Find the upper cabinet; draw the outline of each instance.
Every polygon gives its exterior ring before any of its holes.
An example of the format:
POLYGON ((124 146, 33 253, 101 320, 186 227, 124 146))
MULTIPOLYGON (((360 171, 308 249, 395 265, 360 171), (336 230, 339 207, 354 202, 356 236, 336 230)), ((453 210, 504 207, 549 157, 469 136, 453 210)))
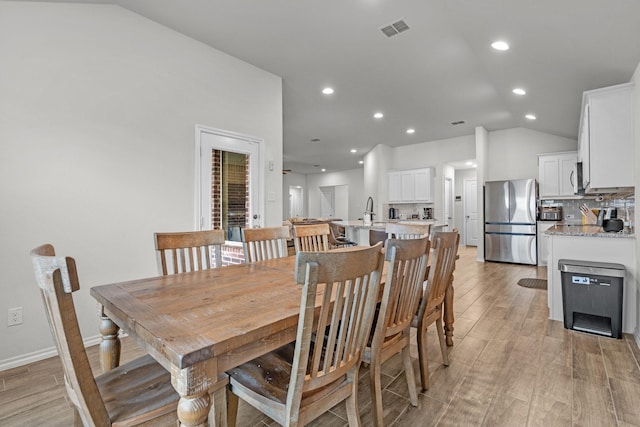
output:
POLYGON ((570 197, 574 197, 574 185, 577 179, 576 172, 576 165, 578 156, 577 152, 564 152, 562 153, 542 154, 538 156, 539 174, 539 192, 540 198, 547 198, 570 197))
POLYGON ((420 169, 388 172, 389 192, 389 203, 428 203, 433 202, 432 179, 433 168, 424 168, 420 169))
POLYGON ((587 193, 615 192, 625 188, 634 187, 633 144, 633 83, 620 85, 584 92, 580 128, 578 158, 582 163, 583 185, 587 193))

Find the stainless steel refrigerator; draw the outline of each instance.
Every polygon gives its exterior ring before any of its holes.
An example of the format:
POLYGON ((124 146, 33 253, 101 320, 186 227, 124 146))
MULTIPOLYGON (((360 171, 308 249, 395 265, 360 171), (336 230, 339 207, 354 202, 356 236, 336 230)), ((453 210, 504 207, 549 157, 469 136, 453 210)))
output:
POLYGON ((484 192, 485 250, 485 260, 524 264, 537 264, 536 219, 537 183, 535 179, 486 182, 484 192))

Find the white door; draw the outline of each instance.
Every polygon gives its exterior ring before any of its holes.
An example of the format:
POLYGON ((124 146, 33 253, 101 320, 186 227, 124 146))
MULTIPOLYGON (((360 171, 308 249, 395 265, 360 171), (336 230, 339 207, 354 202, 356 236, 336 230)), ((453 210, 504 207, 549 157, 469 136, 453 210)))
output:
POLYGON ((303 195, 301 186, 289 186, 289 203, 290 201, 289 210, 289 218, 299 217, 303 216, 302 207, 302 197, 303 195))
POLYGON ((221 150, 226 152, 242 154, 248 156, 248 188, 249 186, 246 214, 249 227, 261 227, 264 214, 264 208, 262 202, 264 189, 260 184, 260 177, 263 173, 261 166, 261 154, 262 140, 255 138, 222 130, 196 126, 197 186, 197 216, 196 220, 197 228, 201 230, 211 229, 213 223, 212 204, 212 154, 213 150, 221 150))
POLYGON ((326 218, 330 218, 334 217, 335 205, 335 190, 333 186, 329 187, 320 187, 321 197, 321 217, 326 218))
POLYGON ((465 216, 464 239, 465 245, 470 246, 478 246, 478 234, 477 199, 477 184, 476 180, 468 180, 464 180, 464 200, 463 200, 465 216))
POLYGON ((452 178, 445 178, 444 199, 444 221, 446 224, 446 230, 450 232, 453 228, 454 221, 453 220, 453 202, 452 197, 453 193, 452 188, 452 178))

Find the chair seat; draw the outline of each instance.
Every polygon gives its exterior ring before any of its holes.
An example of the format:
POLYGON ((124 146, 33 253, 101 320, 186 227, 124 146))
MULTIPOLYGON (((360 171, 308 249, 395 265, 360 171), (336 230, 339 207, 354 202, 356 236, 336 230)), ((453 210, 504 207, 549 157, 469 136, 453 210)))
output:
POLYGON ((146 419, 153 420, 153 425, 162 425, 157 418, 166 412, 166 425, 175 425, 177 417, 177 407, 179 396, 171 385, 169 372, 160 365, 148 354, 120 366, 99 376, 95 379, 111 421, 113 425, 130 425, 130 421, 135 421, 135 425, 139 424, 146 419))
MULTIPOLYGON (((230 377, 231 387, 240 386, 247 390, 281 404, 285 406, 295 349, 295 342, 284 346, 265 355, 261 356, 227 372, 230 377)), ((315 401, 331 393, 345 383, 343 378, 319 390, 315 390, 311 393, 303 393, 303 402, 308 403, 315 401)))

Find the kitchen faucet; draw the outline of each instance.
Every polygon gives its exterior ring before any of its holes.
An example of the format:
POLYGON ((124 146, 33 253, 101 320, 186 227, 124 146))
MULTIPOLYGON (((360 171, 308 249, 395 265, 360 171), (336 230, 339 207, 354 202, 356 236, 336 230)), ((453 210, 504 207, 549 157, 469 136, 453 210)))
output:
POLYGON ((373 212, 373 201, 372 197, 368 197, 366 204, 366 209, 364 213, 364 223, 367 225, 371 225, 373 220, 373 216, 375 215, 373 212))

